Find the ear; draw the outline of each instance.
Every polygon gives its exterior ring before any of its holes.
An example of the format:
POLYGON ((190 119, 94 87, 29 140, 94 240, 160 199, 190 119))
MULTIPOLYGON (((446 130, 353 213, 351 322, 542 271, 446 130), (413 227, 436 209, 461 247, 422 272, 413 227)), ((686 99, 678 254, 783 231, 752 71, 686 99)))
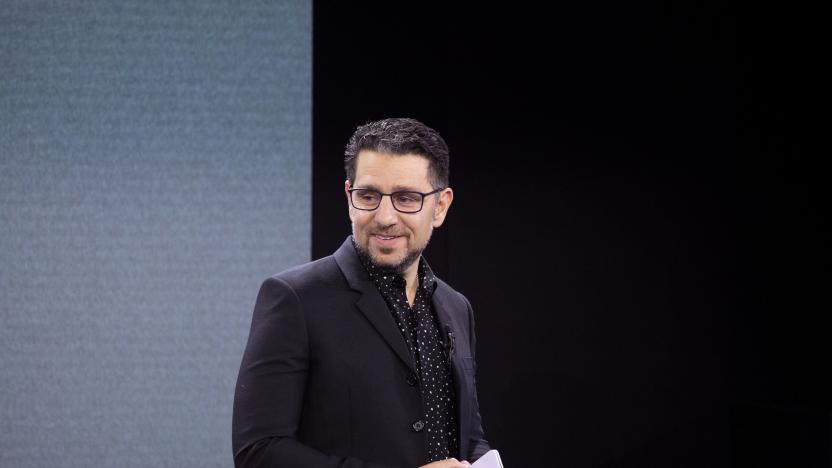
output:
POLYGON ((352 211, 352 206, 350 200, 350 195, 349 190, 351 187, 349 179, 347 179, 344 183, 344 192, 348 209, 348 213, 350 217, 350 219, 352 219, 353 209, 352 211))
POLYGON ((432 224, 434 228, 440 227, 443 223, 453 200, 454 194, 452 189, 449 186, 439 193, 437 201, 435 204, 433 212, 433 220, 432 224))

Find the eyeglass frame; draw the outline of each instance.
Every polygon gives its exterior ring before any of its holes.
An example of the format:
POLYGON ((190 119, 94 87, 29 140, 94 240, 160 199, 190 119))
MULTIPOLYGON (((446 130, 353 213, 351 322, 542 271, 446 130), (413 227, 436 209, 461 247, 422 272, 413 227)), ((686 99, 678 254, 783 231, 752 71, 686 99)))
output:
POLYGON ((391 199, 391 203, 394 209, 398 212, 406 214, 414 214, 422 211, 426 197, 440 192, 447 187, 442 187, 426 193, 410 190, 397 191, 390 193, 384 193, 375 189, 365 188, 351 188, 347 190, 350 195, 350 204, 356 209, 363 211, 373 211, 379 208, 384 196, 389 196, 391 199), (403 211, 398 208, 393 200, 393 195, 399 194, 402 193, 417 194, 421 196, 421 201, 419 209, 415 211, 403 211), (374 192, 380 194, 379 203, 373 209, 361 208, 355 205, 352 195, 354 191, 365 191, 374 192))

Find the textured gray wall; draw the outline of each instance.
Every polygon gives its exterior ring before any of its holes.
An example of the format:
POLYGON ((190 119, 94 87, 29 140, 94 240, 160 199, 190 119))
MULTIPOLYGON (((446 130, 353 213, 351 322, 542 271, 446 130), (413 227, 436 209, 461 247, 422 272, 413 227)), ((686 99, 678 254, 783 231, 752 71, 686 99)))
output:
POLYGON ((0 361, 0 467, 231 466, 230 423, 233 388, 259 283, 265 276, 310 258, 311 112, 311 2, 139 1, 54 1, 11 0, 0 7, 0 361))

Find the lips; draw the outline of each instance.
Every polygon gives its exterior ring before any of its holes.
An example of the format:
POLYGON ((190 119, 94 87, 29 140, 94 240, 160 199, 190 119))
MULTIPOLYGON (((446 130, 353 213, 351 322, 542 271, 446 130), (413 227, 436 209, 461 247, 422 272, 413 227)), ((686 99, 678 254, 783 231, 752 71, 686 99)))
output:
POLYGON ((384 247, 388 247, 391 248, 398 245, 398 240, 401 236, 376 234, 373 234, 372 237, 377 245, 384 247))

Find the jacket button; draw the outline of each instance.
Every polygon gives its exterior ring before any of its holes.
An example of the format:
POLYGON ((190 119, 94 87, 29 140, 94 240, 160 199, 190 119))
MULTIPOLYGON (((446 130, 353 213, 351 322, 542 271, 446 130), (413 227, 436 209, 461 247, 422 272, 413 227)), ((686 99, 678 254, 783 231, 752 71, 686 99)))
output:
POLYGON ((416 385, 418 381, 415 375, 416 374, 410 374, 408 375, 406 381, 409 386, 414 386, 416 385))
POLYGON ((414 431, 419 432, 424 428, 424 424, 420 419, 412 424, 412 429, 413 427, 414 431))

